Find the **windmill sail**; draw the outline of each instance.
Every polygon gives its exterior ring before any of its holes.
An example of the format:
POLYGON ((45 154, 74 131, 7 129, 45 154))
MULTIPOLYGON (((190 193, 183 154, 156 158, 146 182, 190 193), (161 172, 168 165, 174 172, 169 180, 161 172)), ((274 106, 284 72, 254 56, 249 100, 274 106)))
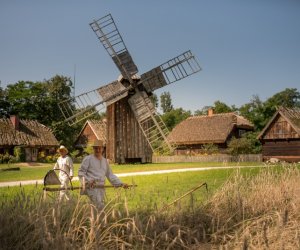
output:
POLYGON ((106 105, 108 105, 115 101, 120 99, 127 95, 129 89, 131 89, 131 86, 125 88, 123 85, 116 83, 118 81, 114 81, 114 82, 94 90, 84 93, 73 98, 68 99, 63 101, 58 104, 59 108, 62 113, 64 117, 66 122, 71 126, 79 122, 87 119, 93 115, 106 110, 106 105), (111 90, 106 92, 103 90, 111 90))
POLYGON ((128 95, 128 91, 126 91, 126 89, 123 84, 122 85, 119 81, 115 81, 111 83, 97 89, 97 90, 104 100, 107 100, 106 103, 107 106, 127 96, 128 95), (118 93, 123 93, 119 95, 117 95, 115 94, 118 93))
POLYGON ((81 121, 85 120, 93 115, 105 110, 105 103, 102 99, 97 90, 93 90, 88 92, 87 92, 80 95, 58 103, 59 108, 64 117, 66 122, 71 126, 81 121))
POLYGON ((131 81, 131 77, 138 72, 137 66, 134 63, 130 54, 127 49, 123 40, 119 32, 111 15, 109 13, 108 15, 97 20, 93 20, 95 21, 89 24, 93 30, 104 47, 120 71, 123 77, 131 81))
POLYGON ((198 62, 195 57, 191 52, 192 51, 187 51, 182 54, 151 70, 141 75, 141 80, 138 84, 142 83, 146 90, 150 92, 174 82, 178 81, 197 72, 201 70, 198 62))
POLYGON ((136 118, 143 133, 153 152, 160 153, 168 153, 173 152, 174 148, 169 142, 167 138, 169 132, 166 126, 156 111, 154 106, 150 99, 145 91, 137 91, 134 95, 129 98, 128 102, 136 118))

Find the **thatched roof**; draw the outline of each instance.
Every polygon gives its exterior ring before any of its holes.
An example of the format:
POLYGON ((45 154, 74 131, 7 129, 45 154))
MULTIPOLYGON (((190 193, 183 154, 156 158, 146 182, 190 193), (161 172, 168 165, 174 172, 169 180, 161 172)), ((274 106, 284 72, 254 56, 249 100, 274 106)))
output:
POLYGON ((225 143, 228 137, 234 128, 235 127, 245 129, 252 130, 254 126, 245 118, 234 113, 224 113, 220 114, 217 114, 197 116, 190 117, 178 124, 171 132, 168 138, 172 142, 179 144, 192 144, 215 143, 225 143))
POLYGON ((26 120, 20 119, 18 124, 18 128, 16 130, 10 118, 2 118, 0 121, 0 146, 58 146, 59 144, 52 132, 51 129, 38 122, 34 120, 26 120))
POLYGON ((279 107, 273 116, 258 136, 258 137, 256 138, 261 139, 267 131, 268 129, 276 118, 277 116, 281 115, 291 126, 298 134, 299 136, 300 134, 300 108, 293 108, 279 107))

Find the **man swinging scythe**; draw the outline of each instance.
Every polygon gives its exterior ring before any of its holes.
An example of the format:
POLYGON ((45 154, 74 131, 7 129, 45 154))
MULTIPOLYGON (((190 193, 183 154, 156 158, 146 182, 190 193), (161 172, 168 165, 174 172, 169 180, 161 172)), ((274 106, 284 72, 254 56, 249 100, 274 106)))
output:
POLYGON ((107 159, 103 157, 102 153, 103 151, 103 144, 101 140, 96 140, 93 145, 92 144, 94 153, 85 157, 82 162, 78 172, 78 176, 81 183, 85 187, 87 182, 90 188, 85 189, 84 194, 87 194, 92 202, 93 202, 98 209, 104 208, 105 188, 97 188, 97 186, 104 186, 105 181, 106 177, 112 185, 116 187, 120 187, 127 188, 130 186, 122 182, 117 176, 113 174, 112 170, 108 163, 107 159))
MULTIPOLYGON (((81 189, 81 194, 88 195, 93 204, 99 209, 104 209, 105 188, 114 187, 120 187, 127 188, 132 187, 137 185, 129 185, 121 181, 117 176, 113 174, 112 170, 108 163, 107 159, 102 156, 103 148, 103 144, 101 140, 96 140, 92 146, 94 152, 84 158, 79 169, 78 174, 79 179, 81 183, 81 187, 73 187, 70 179, 71 188, 69 188, 70 190, 81 189), (104 185, 106 177, 113 186, 104 185)), ((64 191, 68 189, 67 187, 54 188, 46 187, 46 185, 50 184, 61 184, 53 170, 48 172, 44 179, 44 192, 51 191, 64 191)))

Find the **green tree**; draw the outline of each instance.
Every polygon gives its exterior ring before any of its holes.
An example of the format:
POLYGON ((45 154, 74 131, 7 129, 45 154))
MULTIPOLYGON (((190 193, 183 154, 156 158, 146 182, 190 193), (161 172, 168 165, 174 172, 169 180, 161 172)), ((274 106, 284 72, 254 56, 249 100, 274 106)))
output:
POLYGON ((7 100, 10 106, 9 114, 18 114, 22 118, 38 120, 40 122, 46 125, 50 125, 51 121, 57 122, 61 121, 63 117, 59 110, 58 105, 59 102, 70 98, 72 83, 68 77, 60 76, 57 75, 50 79, 42 82, 38 82, 20 81, 15 84, 7 86, 6 93, 7 100))
POLYGON ((156 94, 155 93, 151 93, 153 94, 150 96, 150 99, 153 104, 155 108, 158 108, 158 98, 156 94))
POLYGON ((160 97, 160 103, 163 114, 164 113, 171 112, 169 111, 173 110, 173 108, 171 96, 169 92, 163 92, 160 97))
POLYGON ((272 117, 276 111, 276 107, 282 106, 291 108, 296 107, 300 107, 300 93, 294 88, 291 89, 287 88, 282 91, 277 93, 263 102, 260 99, 257 95, 253 96, 250 102, 245 104, 241 106, 239 110, 240 114, 246 118, 250 121, 255 125, 255 130, 258 131, 262 129, 272 117))
POLYGON ((199 109, 194 112, 194 115, 197 116, 203 115, 207 115, 209 109, 214 107, 212 106, 205 106, 201 109, 199 109))
POLYGON ((178 109, 172 109, 172 110, 168 112, 163 114, 162 117, 163 120, 169 130, 171 131, 177 124, 191 116, 191 111, 186 111, 181 108, 176 108, 178 109))
POLYGON ((260 130, 264 127, 265 123, 264 110, 264 105, 262 101, 260 99, 258 95, 254 95, 249 103, 247 103, 241 106, 239 110, 240 114, 241 115, 248 119, 248 120, 254 124, 255 128, 255 130, 260 130))
POLYGON ((6 117, 8 115, 8 111, 10 106, 8 101, 6 99, 6 91, 4 90, 0 87, 0 117, 6 117))
POLYGON ((282 106, 290 108, 296 107, 300 107, 300 94, 297 90, 296 88, 286 88, 286 89, 282 91, 277 93, 271 97, 267 99, 267 100, 265 103, 266 106, 282 106))
POLYGON ((235 106, 236 105, 232 105, 231 107, 226 104, 225 103, 218 100, 214 102, 214 105, 210 106, 205 106, 200 110, 196 110, 194 113, 194 115, 207 115, 209 109, 213 109, 215 114, 224 113, 234 112, 238 110, 235 106))
POLYGON ((232 106, 231 107, 226 104, 225 103, 218 100, 214 102, 214 107, 213 105, 214 113, 218 114, 221 113, 227 113, 236 111, 237 109, 234 105, 232 106))
POLYGON ((70 100, 69 106, 73 105, 71 99, 72 83, 69 77, 66 77, 57 75, 50 79, 40 82, 20 81, 17 83, 8 85, 6 89, 6 99, 9 103, 11 107, 6 111, 10 114, 17 114, 22 119, 31 119, 36 120, 52 129, 57 139, 68 147, 72 147, 75 137, 78 133, 80 128, 81 123, 72 128, 64 122, 64 118, 58 107, 58 103, 64 100, 70 100))
POLYGON ((278 93, 267 99, 264 103, 264 117, 265 119, 264 124, 266 124, 276 111, 276 107, 283 106, 289 108, 300 107, 300 93, 294 88, 286 88, 286 89, 278 93))

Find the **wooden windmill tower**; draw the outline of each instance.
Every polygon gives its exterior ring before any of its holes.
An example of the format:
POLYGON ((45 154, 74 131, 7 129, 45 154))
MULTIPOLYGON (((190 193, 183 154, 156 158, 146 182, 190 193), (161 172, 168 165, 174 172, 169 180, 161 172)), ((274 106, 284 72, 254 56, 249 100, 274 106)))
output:
POLYGON ((156 111, 154 106, 149 97, 151 96, 153 91, 174 82, 184 78, 201 70, 196 58, 188 51, 166 62, 139 76, 137 67, 127 49, 111 15, 110 14, 94 21, 90 25, 100 41, 122 74, 118 79, 106 85, 80 95, 72 99, 72 105, 69 100, 59 103, 60 109, 64 115, 65 119, 71 125, 86 119, 95 113, 105 109, 107 106, 107 135, 106 156, 114 162, 119 163, 139 161, 144 162, 151 162, 152 153, 172 152, 173 148, 167 139, 168 130, 161 118, 156 111))

